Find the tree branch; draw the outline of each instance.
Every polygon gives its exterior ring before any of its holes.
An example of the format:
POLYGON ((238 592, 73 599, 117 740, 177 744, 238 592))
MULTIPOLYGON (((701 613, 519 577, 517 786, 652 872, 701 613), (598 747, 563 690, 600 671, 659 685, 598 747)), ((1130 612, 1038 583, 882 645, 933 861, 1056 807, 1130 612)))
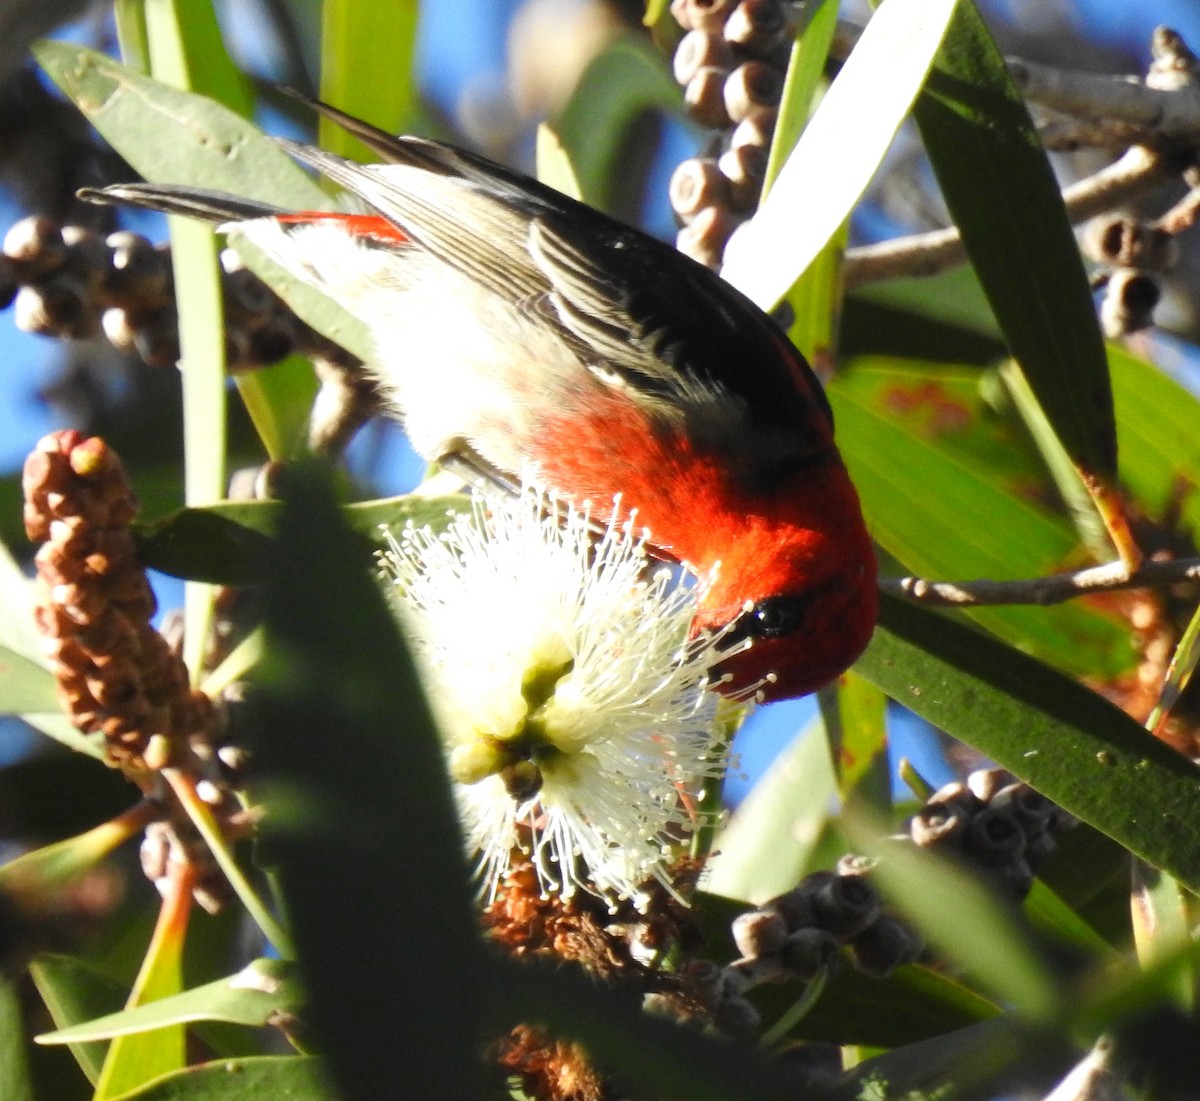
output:
POLYGON ((1052 605, 1094 593, 1167 586, 1184 582, 1200 582, 1200 558, 1147 562, 1131 573, 1118 561, 1073 572, 1015 581, 999 581, 939 582, 912 577, 880 579, 881 591, 929 606, 978 607, 1019 604, 1052 605))
MULTIPOLYGON (((958 229, 951 227, 850 249, 846 252, 844 277, 846 289, 889 278, 931 276, 965 261, 966 256, 958 229)), ((1171 176, 1177 168, 1168 157, 1142 146, 1134 146, 1112 164, 1064 189, 1063 196, 1069 219, 1074 223, 1085 221, 1150 189, 1171 176)))

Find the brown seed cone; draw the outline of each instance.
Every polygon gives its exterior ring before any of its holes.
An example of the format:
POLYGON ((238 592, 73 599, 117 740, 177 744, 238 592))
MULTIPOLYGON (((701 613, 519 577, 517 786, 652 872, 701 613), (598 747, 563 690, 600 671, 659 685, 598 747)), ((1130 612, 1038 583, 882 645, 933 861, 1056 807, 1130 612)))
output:
POLYGON ((210 721, 211 707, 191 690, 183 664, 149 622, 156 606, 127 527, 137 512, 132 490, 119 457, 99 438, 86 439, 72 430, 43 437, 26 462, 23 474, 26 530, 31 540, 42 543, 36 556, 39 598, 37 619, 67 713, 84 733, 103 732, 110 760, 136 773, 146 770, 145 752, 150 739, 160 735, 172 749, 167 760, 182 753, 182 740, 210 721))

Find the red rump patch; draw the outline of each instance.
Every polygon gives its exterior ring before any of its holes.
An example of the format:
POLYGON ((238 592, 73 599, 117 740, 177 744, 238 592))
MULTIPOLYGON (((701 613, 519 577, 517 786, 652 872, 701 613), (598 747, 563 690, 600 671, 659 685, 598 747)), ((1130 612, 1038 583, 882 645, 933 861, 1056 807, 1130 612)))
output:
POLYGON ((405 242, 410 239, 400 228, 381 216, 360 214, 347 214, 335 212, 303 211, 294 213, 277 215, 277 221, 286 224, 308 224, 325 221, 337 222, 350 236, 368 238, 385 242, 405 242))

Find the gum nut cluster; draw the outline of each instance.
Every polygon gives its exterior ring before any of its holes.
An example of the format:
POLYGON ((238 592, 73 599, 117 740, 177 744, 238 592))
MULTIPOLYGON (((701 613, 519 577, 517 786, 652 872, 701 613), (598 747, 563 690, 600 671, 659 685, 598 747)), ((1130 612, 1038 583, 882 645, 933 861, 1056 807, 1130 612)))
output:
POLYGON ((718 1028, 732 1035, 749 1036, 757 1032, 761 1024, 760 1014, 744 995, 758 985, 795 980, 806 982, 835 973, 845 949, 855 967, 873 977, 885 978, 899 966, 916 961, 923 948, 921 940, 906 925, 883 910, 880 897, 869 876, 870 863, 856 856, 845 856, 834 871, 819 871, 809 875, 798 886, 734 920, 731 931, 741 957, 724 966, 705 960, 692 960, 685 966, 684 979, 696 996, 709 1007, 718 1028))
POLYGON ((703 154, 681 162, 670 181, 669 197, 681 226, 676 241, 679 250, 710 267, 719 268, 726 243, 738 225, 754 211, 760 198, 796 21, 793 4, 777 0, 673 0, 670 11, 684 31, 673 58, 674 76, 684 88, 685 108, 697 123, 714 131, 703 154))
MULTIPOLYGON (((90 338, 103 334, 117 348, 137 355, 153 367, 174 366, 180 354, 170 247, 153 245, 137 233, 119 231, 103 236, 90 229, 73 225, 61 227, 45 216, 30 216, 14 224, 5 236, 0 261, 0 308, 13 303, 16 323, 24 331, 60 338, 90 338)), ((221 255, 227 362, 231 370, 247 370, 275 363, 296 352, 339 360, 346 354, 299 320, 260 279, 244 267, 235 252, 227 248, 221 255)))
MULTIPOLYGON (((138 508, 121 461, 102 439, 62 430, 44 437, 26 459, 23 476, 25 530, 32 541, 41 544, 36 554, 35 618, 65 712, 80 732, 102 736, 107 759, 152 798, 162 799, 165 791, 155 772, 167 765, 186 770, 200 780, 197 787, 221 819, 237 812, 237 804, 210 767, 218 723, 210 697, 190 686, 187 667, 151 623, 157 604, 137 555, 130 527, 138 508)), ((177 857, 197 866, 196 898, 212 910, 224 899, 226 886, 182 810, 166 799, 163 809, 169 820, 157 825, 157 836, 168 839, 177 857)))
POLYGON ((935 849, 953 856, 1005 898, 1016 903, 1024 899, 1031 888, 1035 874, 1056 848, 1055 835, 1075 825, 1077 820, 1030 787, 1002 769, 982 769, 971 773, 964 782, 953 782, 936 791, 909 823, 909 836, 918 847, 935 849))

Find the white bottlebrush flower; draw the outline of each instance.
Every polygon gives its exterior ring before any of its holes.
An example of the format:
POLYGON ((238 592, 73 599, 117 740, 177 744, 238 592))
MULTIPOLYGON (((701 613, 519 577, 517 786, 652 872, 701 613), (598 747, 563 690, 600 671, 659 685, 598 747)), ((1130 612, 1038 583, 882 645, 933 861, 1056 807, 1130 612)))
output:
POLYGON ((614 898, 631 898, 652 876, 666 883, 665 868, 674 846, 698 826, 696 804, 704 783, 721 775, 726 761, 717 735, 719 699, 705 689, 716 656, 713 640, 687 641, 699 594, 648 557, 631 519, 596 530, 585 512, 551 504, 531 491, 516 499, 478 501, 471 513, 456 516, 442 534, 411 527, 389 538, 389 549, 381 555, 385 575, 393 581, 401 616, 426 680, 428 696, 442 731, 469 846, 478 853, 485 884, 493 890, 515 847, 527 843, 544 887, 569 895, 580 886, 614 898))

